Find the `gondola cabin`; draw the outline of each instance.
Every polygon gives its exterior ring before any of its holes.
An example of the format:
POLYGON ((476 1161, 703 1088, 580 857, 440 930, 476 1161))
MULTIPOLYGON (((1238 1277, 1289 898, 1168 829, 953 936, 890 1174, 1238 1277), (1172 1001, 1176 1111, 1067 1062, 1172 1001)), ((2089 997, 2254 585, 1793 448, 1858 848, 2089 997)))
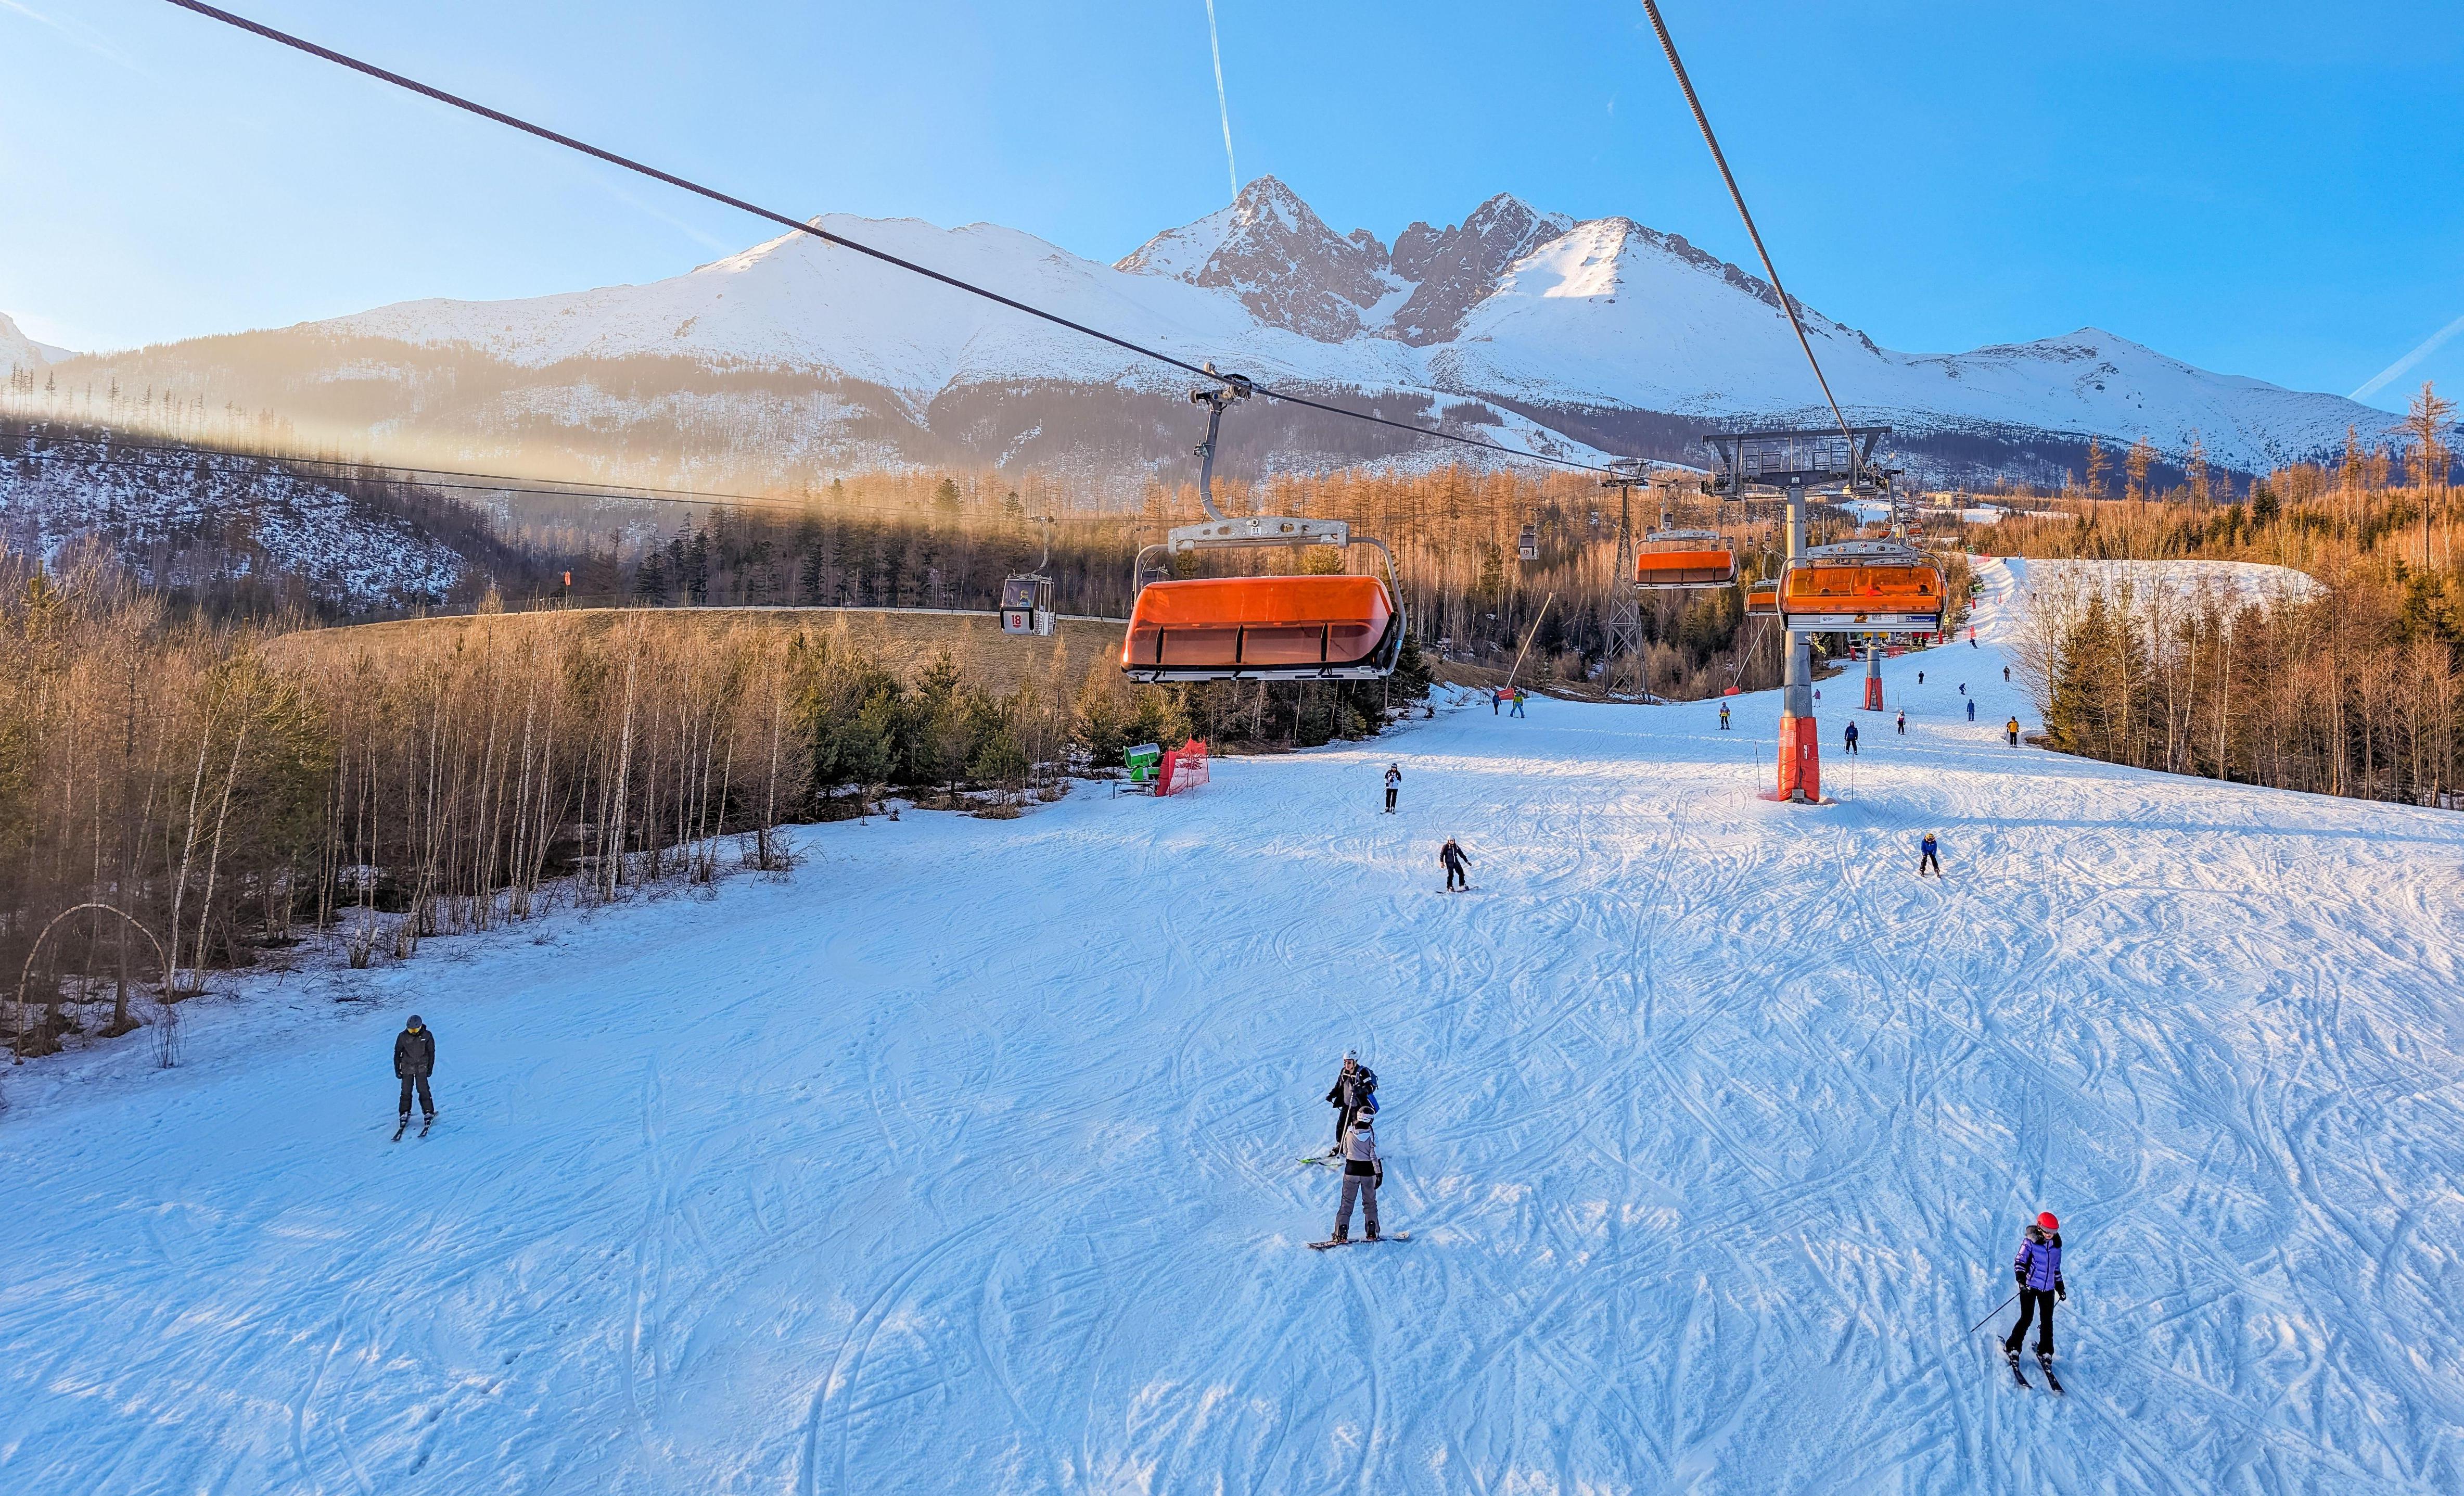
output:
POLYGON ((1375 577, 1343 574, 1169 581, 1151 583, 1139 591, 1127 629, 1121 662, 1124 672, 1139 682, 1244 678, 1374 679, 1391 673, 1400 647, 1401 614, 1387 584, 1375 577))
POLYGON ((1004 580, 1001 610, 1001 631, 1013 635, 1048 635, 1052 633, 1055 616, 1051 607, 1052 586, 1049 579, 1040 576, 1010 577, 1004 580))
POLYGON ((1536 525, 1527 524, 1520 529, 1517 545, 1518 559, 1524 562, 1532 562, 1538 561, 1540 553, 1536 525))

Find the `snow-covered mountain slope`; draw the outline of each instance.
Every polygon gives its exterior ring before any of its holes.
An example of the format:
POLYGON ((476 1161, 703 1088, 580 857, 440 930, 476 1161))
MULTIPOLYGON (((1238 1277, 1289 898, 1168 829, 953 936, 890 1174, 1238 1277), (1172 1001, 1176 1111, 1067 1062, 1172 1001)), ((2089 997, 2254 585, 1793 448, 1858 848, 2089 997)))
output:
POLYGON ((34 368, 77 356, 69 350, 39 342, 27 337, 10 316, 0 313, 0 373, 34 368))
MULTIPOLYGON (((1245 187, 1233 204, 1105 266, 1012 229, 825 215, 822 228, 1194 363, 1421 409, 1460 405, 1472 424, 1505 423, 1516 412, 1558 429, 1557 442, 1679 458, 1702 424, 1815 420, 1819 397, 1771 286, 1678 237, 1617 216, 1577 223, 1499 195, 1456 227, 1413 224, 1390 250, 1367 230, 1339 234, 1285 186, 1267 177, 1245 187)), ((830 429, 841 449, 880 442, 916 461, 937 458, 901 422, 1004 461, 1044 461, 1055 444, 1121 464, 1124 430, 1156 423, 1121 393, 1177 395, 1189 375, 803 234, 788 234, 670 279, 505 302, 411 301, 274 334, 179 345, 104 361, 125 382, 226 385, 333 437, 504 428, 504 400, 593 404, 612 383, 629 390, 591 429, 639 429, 633 449, 691 440, 657 404, 678 386, 675 360, 705 369, 763 369, 877 386, 891 409, 853 412, 830 429), (373 380, 396 385, 402 411, 373 422, 362 398, 373 380), (449 351, 487 364, 443 376, 418 363, 449 351), (428 351, 387 356, 374 339, 428 351), (1055 397, 1078 407, 1056 421, 1055 397)), ((1835 387, 1860 418, 1896 427, 1917 470, 1931 475, 2053 475, 2090 436, 2119 448, 2143 435, 2177 458, 2201 440, 2212 464, 2252 472, 2340 447, 2349 425, 2375 434, 2389 418, 2353 402, 2202 371, 2095 328, 2037 341, 1939 356, 1896 353, 1813 309, 1803 309, 1835 387)), ((1301 430, 1280 430, 1294 466, 1337 455, 1301 430)))
POLYGON ((1011 823, 931 815, 811 829, 794 879, 429 944, 409 965, 237 984, 186 1008, 187 1064, 156 1072, 140 1043, 8 1070, 0 1150, 0 1487, 50 1490, 692 1492, 1459 1491, 2451 1492, 2464 1483, 2456 1244, 2464 1231, 2457 880, 2464 818, 2159 775, 1999 745, 1991 726, 2013 711, 1989 614, 1985 641, 1888 662, 1889 695, 1911 725, 1826 768, 1835 806, 1764 803, 1775 698, 1658 709, 1535 702, 1528 722, 1455 710, 1382 742, 1219 764, 1212 784, 1162 803, 1085 792, 1011 823), (1295 1160, 1326 1143, 1334 1059, 1356 1044, 1383 1076, 1384 1225, 1411 1242, 1309 1253, 1331 1222, 1334 1178, 1295 1160), (2056 1324, 2066 1401, 2015 1388, 1992 1351, 2021 1224, 2043 1208, 2062 1215, 2069 1294, 2056 1324), (436 1133, 391 1147, 390 1036, 416 1010, 439 1034, 436 1133), (1454 832, 1474 855, 1472 892, 1442 894, 1434 847, 1454 832), (1917 881, 1915 838, 1930 828, 1951 876, 1917 881), (1401 813, 1376 813, 1386 763, 1403 767, 1401 813))
MULTIPOLYGON (((349 491, 271 463, 198 449, 106 449, 77 440, 65 443, 11 430, 0 432, 0 546, 47 557, 79 541, 99 540, 145 584, 193 592, 245 590, 266 602, 286 600, 341 614, 442 603, 485 576, 461 550, 405 513, 406 495, 387 490, 349 491)), ((482 540, 486 522, 453 508, 456 533, 467 543, 482 540)), ((503 560, 503 547, 486 543, 487 561, 503 560)))

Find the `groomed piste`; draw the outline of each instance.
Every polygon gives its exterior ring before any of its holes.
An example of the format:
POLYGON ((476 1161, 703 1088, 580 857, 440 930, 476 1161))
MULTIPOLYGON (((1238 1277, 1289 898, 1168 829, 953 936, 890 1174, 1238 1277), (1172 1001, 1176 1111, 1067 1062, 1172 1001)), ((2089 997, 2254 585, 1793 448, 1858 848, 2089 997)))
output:
POLYGON ((1824 808, 1767 803, 1776 694, 1668 708, 1533 702, 1527 721, 1464 705, 1375 742, 1217 763, 1211 784, 1161 803, 1088 789, 1012 823, 928 814, 808 829, 794 877, 443 941, 381 971, 239 980, 187 1007, 185 1064, 165 1073, 134 1044, 0 1075, 0 1488, 12 1492, 2452 1492, 2464 1488, 2463 1008, 2464 817, 2136 772, 2001 742, 2020 695, 2001 679, 2011 574, 1989 561, 1981 639, 1890 661, 1887 714, 1864 714, 1861 756, 1837 751, 1857 682, 1824 683, 1824 808), (1389 1247, 1313 1254, 1333 1215, 1324 1093, 1347 1045, 1379 1070, 1389 1247), (2064 1399, 2013 1387, 1995 1348, 2020 1227, 2041 1208, 2061 1215, 2070 1295, 2057 1327, 2064 1399), (392 1145, 391 1036, 414 1010, 437 1032, 436 1131, 392 1145), (1473 855, 1471 892, 1443 894, 1435 849, 1451 833, 1473 855), (1917 838, 1932 830, 1948 876, 1917 878, 1917 838), (1387 762, 1404 770, 1399 814, 1379 813, 1387 762))

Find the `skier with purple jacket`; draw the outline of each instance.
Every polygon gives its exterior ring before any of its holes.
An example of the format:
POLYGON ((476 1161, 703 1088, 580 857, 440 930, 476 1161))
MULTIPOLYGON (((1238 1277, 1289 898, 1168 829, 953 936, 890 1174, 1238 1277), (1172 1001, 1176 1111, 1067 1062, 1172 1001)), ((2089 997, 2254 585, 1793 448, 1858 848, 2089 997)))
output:
POLYGON ((2036 1356, 2040 1364, 2049 1363, 2054 1353, 2053 1324, 2056 1300, 2068 1297, 2061 1270, 2061 1247, 2057 1218, 2049 1211, 2043 1212, 2027 1228, 2013 1265, 2018 1287, 2019 1316, 2005 1341, 2006 1354, 2015 1371, 2021 1346, 2033 1316, 2037 1324, 2036 1356))

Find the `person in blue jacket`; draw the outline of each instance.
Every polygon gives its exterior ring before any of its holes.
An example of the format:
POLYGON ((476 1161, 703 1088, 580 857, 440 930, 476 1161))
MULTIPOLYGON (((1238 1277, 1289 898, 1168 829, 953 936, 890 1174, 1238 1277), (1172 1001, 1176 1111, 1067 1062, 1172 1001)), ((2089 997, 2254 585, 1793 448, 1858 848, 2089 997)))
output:
POLYGON ((2032 1316, 2037 1324, 2036 1353, 2040 1360, 2049 1360, 2054 1353, 2053 1324, 2056 1300, 2066 1300, 2067 1292, 2061 1270, 2062 1249, 2057 1216, 2047 1210, 2028 1227, 2014 1262, 2014 1273, 2018 1284, 2019 1318, 2005 1340, 2006 1355, 2015 1364, 2032 1316))
POLYGON ((1968 720, 1971 722, 1975 720, 1976 715, 1976 701, 1971 697, 1967 704, 1966 712, 1968 720))
POLYGON ((1859 729, 1853 720, 1846 725, 1843 735, 1843 747, 1848 754, 1856 756, 1859 752, 1859 729))
POLYGON ((1938 843, 1934 832, 1928 831, 1922 837, 1921 844, 1920 877, 1925 876, 1929 869, 1933 875, 1941 876, 1942 870, 1938 856, 1938 843))

